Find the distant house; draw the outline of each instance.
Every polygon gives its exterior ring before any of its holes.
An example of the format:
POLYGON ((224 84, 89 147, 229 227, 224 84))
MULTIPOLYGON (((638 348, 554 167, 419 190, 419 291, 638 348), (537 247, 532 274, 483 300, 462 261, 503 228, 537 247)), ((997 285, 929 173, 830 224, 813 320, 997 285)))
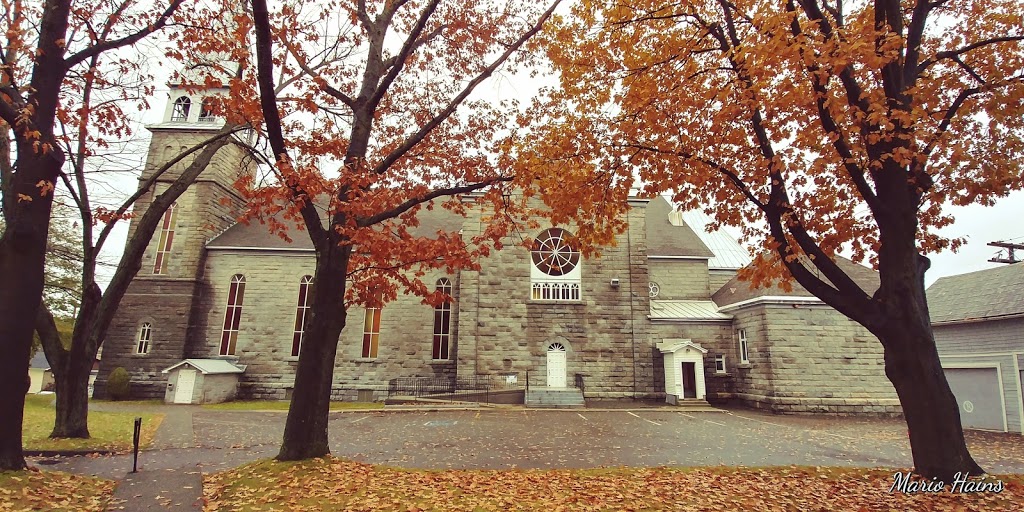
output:
POLYGON ((944 371, 960 407, 961 419, 964 427, 1007 432, 1024 433, 1024 394, 1022 388, 1024 361, 1024 263, 1011 265, 954 276, 940 278, 926 291, 936 343, 944 371))
POLYGON ((44 354, 43 350, 39 349, 31 360, 29 371, 31 382, 28 392, 34 394, 39 393, 42 391, 52 389, 54 380, 50 365, 44 354))

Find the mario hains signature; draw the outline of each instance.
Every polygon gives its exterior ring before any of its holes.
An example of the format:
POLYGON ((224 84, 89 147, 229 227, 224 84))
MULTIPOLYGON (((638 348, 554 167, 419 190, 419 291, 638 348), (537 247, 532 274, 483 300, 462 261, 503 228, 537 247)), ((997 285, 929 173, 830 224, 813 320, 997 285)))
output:
POLYGON ((939 493, 943 492, 958 493, 975 493, 988 492, 999 493, 1005 488, 1001 480, 989 480, 971 479, 966 472, 957 472, 954 476, 954 480, 949 484, 935 478, 928 480, 914 479, 911 471, 906 472, 898 472, 893 475, 893 483, 887 492, 891 493, 898 492, 906 494, 921 493, 939 493))

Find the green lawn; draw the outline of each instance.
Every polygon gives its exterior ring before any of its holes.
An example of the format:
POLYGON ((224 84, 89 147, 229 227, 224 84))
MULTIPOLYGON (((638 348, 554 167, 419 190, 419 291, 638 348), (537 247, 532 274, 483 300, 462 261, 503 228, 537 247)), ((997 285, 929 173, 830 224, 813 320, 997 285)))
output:
POLYGON ((53 510, 82 511, 102 511, 113 494, 115 483, 109 480, 54 471, 45 471, 32 470, 16 472, 0 472, 0 510, 5 511, 53 510))
POLYGON ((1024 499, 1024 475, 995 476, 1003 485, 1001 492, 963 493, 889 493, 896 470, 810 467, 608 468, 580 470, 412 470, 370 465, 330 457, 300 462, 261 461, 204 477, 205 510, 259 511, 451 511, 668 510, 778 511, 793 512, 836 510, 857 511, 929 510, 934 511, 1019 512, 1024 499))
MULTIPOLYGON (((204 408, 218 410, 243 410, 247 411, 270 410, 288 410, 290 401, 266 401, 252 400, 250 401, 233 401, 214 404, 207 404, 203 405, 204 408)), ((341 410, 369 410, 382 409, 385 404, 377 402, 331 402, 330 406, 330 410, 334 411, 341 410)))
POLYGON ((48 439, 53 427, 55 415, 54 405, 55 395, 50 395, 27 395, 23 428, 23 444, 25 450, 109 450, 117 452, 129 452, 132 447, 134 420, 137 416, 143 418, 140 446, 147 447, 150 443, 164 415, 145 412, 111 412, 89 411, 89 428, 91 439, 48 439))

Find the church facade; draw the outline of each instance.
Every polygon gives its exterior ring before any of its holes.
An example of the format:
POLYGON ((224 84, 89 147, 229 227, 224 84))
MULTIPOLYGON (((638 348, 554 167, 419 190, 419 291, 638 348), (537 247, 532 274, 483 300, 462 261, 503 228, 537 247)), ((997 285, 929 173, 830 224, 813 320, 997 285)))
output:
MULTIPOLYGON (((480 271, 433 272, 422 279, 455 298, 438 306, 426 305, 419 297, 403 296, 381 308, 350 309, 335 363, 333 399, 381 399, 393 378, 487 377, 525 384, 528 372, 531 386, 565 387, 582 378, 588 399, 645 398, 680 400, 736 401, 781 412, 898 413, 897 397, 884 375, 881 345, 871 334, 798 287, 751 290, 735 272, 749 261, 745 251, 724 233, 706 233, 702 214, 676 212, 664 198, 630 200, 628 227, 598 258, 584 259, 574 245, 571 226, 550 226, 530 235, 537 239, 531 251, 511 241, 480 262, 480 271)), ((228 146, 166 215, 108 332, 96 392, 102 397, 109 373, 119 366, 129 371, 135 397, 174 397, 175 374, 186 360, 207 361, 205 368, 229 368, 233 390, 225 396, 260 399, 286 399, 292 390, 315 255, 304 233, 295 233, 291 244, 269 233, 263 224, 235 222, 243 200, 230 185, 240 173, 250 172, 244 152, 228 146)), ((179 150, 205 138, 221 125, 203 108, 204 99, 173 88, 164 122, 149 127, 153 134, 146 174, 179 150)), ((484 229, 484 219, 470 205, 468 217, 457 216, 441 208, 422 212, 420 230, 459 232, 469 237, 484 229)), ((858 266, 850 270, 865 287, 877 286, 873 271, 858 266)), ((173 170, 158 180, 156 191, 174 176, 173 170)))

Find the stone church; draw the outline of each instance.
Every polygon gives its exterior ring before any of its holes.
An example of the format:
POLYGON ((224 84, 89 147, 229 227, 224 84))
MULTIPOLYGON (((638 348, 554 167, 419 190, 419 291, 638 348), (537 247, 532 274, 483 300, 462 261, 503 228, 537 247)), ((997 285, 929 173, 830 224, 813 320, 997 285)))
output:
MULTIPOLYGON (((799 287, 751 290, 735 273, 750 261, 745 250, 723 232, 707 233, 703 214, 676 212, 664 198, 629 200, 628 229, 596 259, 584 259, 574 245, 571 226, 550 226, 531 235, 536 241, 531 251, 511 241, 481 262, 481 271, 435 272, 422 278, 455 299, 435 307, 405 295, 381 308, 350 310, 335 362, 333 399, 382 399, 396 379, 490 379, 512 385, 557 389, 583 387, 587 399, 644 398, 679 402, 687 400, 732 401, 781 412, 888 413, 900 411, 894 390, 884 375, 881 345, 872 335, 799 287)), ((229 145, 165 215, 105 340, 96 395, 103 396, 110 371, 121 366, 129 371, 133 396, 180 402, 288 398, 292 390, 315 254, 304 233, 295 233, 291 244, 271 234, 263 224, 235 222, 244 200, 231 186, 237 175, 250 171, 246 153, 229 145)), ((164 161, 219 129, 223 122, 213 116, 203 95, 172 86, 163 122, 149 126, 152 138, 143 180, 164 161)), ((420 231, 479 233, 484 221, 470 206, 467 218, 440 208, 422 212, 420 231)), ((849 263, 848 269, 867 290, 878 285, 873 271, 849 263)), ((158 178, 157 192, 175 176, 174 170, 158 178)), ((143 208, 152 196, 147 194, 138 204, 143 208)))

